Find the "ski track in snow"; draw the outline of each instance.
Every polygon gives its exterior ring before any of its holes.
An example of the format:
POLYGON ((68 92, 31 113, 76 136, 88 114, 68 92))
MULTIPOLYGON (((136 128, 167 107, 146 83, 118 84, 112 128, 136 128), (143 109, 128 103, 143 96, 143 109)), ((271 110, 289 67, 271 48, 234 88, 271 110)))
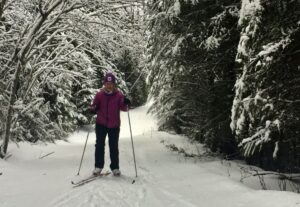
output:
MULTIPOLYGON (((227 168, 218 161, 211 159, 196 161, 182 156, 168 150, 161 142, 179 138, 179 136, 157 131, 154 119, 146 114, 147 106, 130 111, 131 117, 138 172, 138 178, 135 178, 135 174, 129 130, 126 113, 122 113, 122 123, 120 139, 120 165, 122 173, 122 177, 116 177, 109 175, 95 180, 82 186, 73 188, 70 180, 79 180, 91 174, 94 162, 94 152, 95 134, 91 132, 80 176, 76 176, 87 131, 81 130, 70 136, 69 143, 63 142, 47 146, 22 144, 20 148, 12 147, 10 150, 13 155, 7 162, 0 161, 0 168, 3 173, 0 178, 0 203, 0 207, 16 207, 23 206, 38 207, 42 206, 51 207, 161 207, 251 207, 300 207, 300 195, 288 192, 254 190, 237 181, 230 179, 227 174, 227 168), (38 157, 53 151, 54 153, 42 159, 38 157)), ((109 164, 108 149, 108 144, 106 150, 106 169, 109 164)), ((199 152, 200 147, 194 149, 199 152)))
POLYGON ((141 206, 139 202, 143 199, 145 194, 144 191, 144 187, 140 186, 136 186, 132 187, 128 183, 124 183, 122 180, 114 181, 107 179, 105 180, 96 180, 97 183, 92 185, 86 185, 75 189, 63 195, 55 202, 50 205, 51 206, 59 207, 70 206, 75 206, 80 207, 89 206, 93 207, 102 206, 118 206, 122 207, 137 206, 141 206))

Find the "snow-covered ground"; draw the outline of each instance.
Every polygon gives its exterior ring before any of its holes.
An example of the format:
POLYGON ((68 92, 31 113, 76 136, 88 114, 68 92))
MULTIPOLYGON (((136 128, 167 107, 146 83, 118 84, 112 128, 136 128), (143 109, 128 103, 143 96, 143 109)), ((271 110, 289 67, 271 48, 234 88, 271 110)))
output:
MULTIPOLYGON (((71 135, 68 142, 59 141, 55 144, 41 145, 20 144, 20 148, 13 144, 9 145, 9 152, 13 155, 5 161, 0 160, 0 187, 0 207, 39 207, 43 206, 56 207, 108 207, 143 206, 202 207, 300 207, 300 195, 295 193, 270 190, 260 190, 259 179, 255 178, 246 179, 243 183, 239 182, 241 174, 239 162, 221 162, 218 158, 202 156, 201 159, 187 158, 170 150, 164 146, 175 144, 196 154, 201 154, 205 152, 201 145, 189 144, 183 137, 157 131, 154 119, 146 113, 147 107, 141 107, 130 111, 138 170, 138 178, 135 179, 134 165, 128 123, 127 113, 122 113, 122 123, 120 139, 120 165, 123 175, 119 177, 107 176, 80 187, 72 188, 71 180, 77 180, 90 174, 93 169, 95 134, 91 132, 80 176, 76 176, 84 144, 87 134, 87 130, 80 130, 71 135), (132 180, 136 181, 133 185, 132 180), (53 153, 45 157, 49 153, 53 153)), ((270 183, 266 181, 267 189, 275 186, 276 181, 270 183)), ((106 150, 106 162, 107 170, 109 164, 108 149, 106 150)))

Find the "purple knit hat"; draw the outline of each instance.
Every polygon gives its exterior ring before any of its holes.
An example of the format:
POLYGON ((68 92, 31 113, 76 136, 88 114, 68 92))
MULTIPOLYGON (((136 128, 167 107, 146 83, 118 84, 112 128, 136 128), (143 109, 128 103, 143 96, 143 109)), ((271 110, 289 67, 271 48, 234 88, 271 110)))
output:
POLYGON ((111 73, 106 73, 105 77, 104 78, 103 83, 110 82, 114 84, 116 83, 116 79, 114 75, 111 73))

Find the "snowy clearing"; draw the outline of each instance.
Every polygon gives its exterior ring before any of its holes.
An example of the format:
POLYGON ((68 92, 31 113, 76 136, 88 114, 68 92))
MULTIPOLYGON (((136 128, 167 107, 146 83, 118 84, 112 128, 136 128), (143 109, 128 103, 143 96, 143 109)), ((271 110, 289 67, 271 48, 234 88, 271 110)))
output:
MULTIPOLYGON (((201 145, 190 145, 183 137, 157 131, 155 121, 152 117, 146 114, 147 106, 131 110, 131 118, 138 169, 138 177, 133 185, 132 183, 135 175, 129 129, 126 113, 122 113, 122 123, 120 139, 120 166, 123 174, 120 178, 110 175, 96 180, 81 187, 73 188, 71 184, 71 180, 78 180, 91 174, 94 162, 94 153, 95 133, 90 133, 88 144, 80 176, 76 176, 84 144, 87 134, 87 130, 80 130, 71 135, 68 142, 61 141, 54 144, 42 145, 33 145, 21 143, 19 148, 12 143, 9 147, 9 153, 13 155, 5 161, 0 159, 0 199, 1 207, 38 207, 42 206, 57 207, 93 207, 102 206, 106 207, 145 206, 179 206, 194 207, 199 206, 222 207, 300 207, 300 194, 289 192, 260 190, 259 180, 255 178, 246 179, 243 183, 239 182, 241 175, 238 162, 221 162, 218 158, 208 157, 201 159, 187 158, 175 152, 170 151, 165 145, 175 144, 196 154, 206 153, 201 145)), ((107 145, 106 150, 106 169, 108 169, 109 161, 107 145)), ((268 189, 276 186, 266 182, 268 189)))

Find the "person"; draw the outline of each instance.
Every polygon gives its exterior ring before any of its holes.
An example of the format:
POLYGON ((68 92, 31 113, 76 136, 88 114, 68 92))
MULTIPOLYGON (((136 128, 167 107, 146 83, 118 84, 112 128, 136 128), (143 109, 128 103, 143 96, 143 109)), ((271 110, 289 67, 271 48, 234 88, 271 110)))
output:
POLYGON ((95 131, 96 131, 95 158, 95 168, 93 172, 94 175, 100 175, 103 168, 104 167, 105 143, 106 136, 108 135, 108 139, 110 154, 110 159, 111 161, 110 168, 114 176, 120 176, 121 173, 119 167, 119 151, 118 147, 120 128, 121 121, 120 120, 120 111, 128 111, 130 103, 130 100, 123 95, 122 92, 117 89, 116 84, 116 77, 111 73, 107 73, 104 78, 103 83, 104 87, 96 94, 92 103, 90 107, 91 112, 97 114, 95 131))

